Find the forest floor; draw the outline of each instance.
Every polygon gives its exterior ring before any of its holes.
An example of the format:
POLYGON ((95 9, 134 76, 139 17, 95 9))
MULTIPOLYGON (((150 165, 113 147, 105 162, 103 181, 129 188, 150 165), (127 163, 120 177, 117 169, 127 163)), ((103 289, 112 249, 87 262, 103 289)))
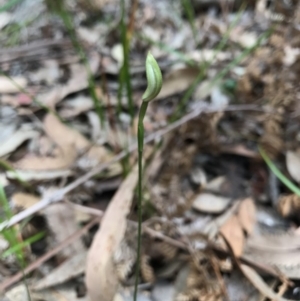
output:
POLYGON ((139 109, 146 86, 145 59, 149 50, 162 69, 163 83, 160 93, 149 105, 144 121, 145 133, 142 210, 143 214, 141 252, 137 301, 217 301, 300 300, 300 61, 300 5, 299 1, 179 0, 169 1, 131 0, 64 0, 0 0, 0 301, 133 301, 137 255, 137 126, 139 109))

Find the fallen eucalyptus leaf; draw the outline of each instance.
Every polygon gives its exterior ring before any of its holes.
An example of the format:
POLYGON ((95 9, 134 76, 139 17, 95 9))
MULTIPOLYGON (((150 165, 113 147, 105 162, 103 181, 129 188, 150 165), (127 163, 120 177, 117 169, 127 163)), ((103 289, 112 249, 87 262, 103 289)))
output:
POLYGON ((125 233, 127 223, 126 219, 129 212, 134 191, 138 177, 138 170, 136 165, 123 182, 111 201, 102 219, 100 228, 94 237, 93 242, 88 254, 86 269, 86 283, 88 294, 92 301, 112 301, 117 290, 118 283, 118 279, 113 261, 113 255, 119 247, 125 233))

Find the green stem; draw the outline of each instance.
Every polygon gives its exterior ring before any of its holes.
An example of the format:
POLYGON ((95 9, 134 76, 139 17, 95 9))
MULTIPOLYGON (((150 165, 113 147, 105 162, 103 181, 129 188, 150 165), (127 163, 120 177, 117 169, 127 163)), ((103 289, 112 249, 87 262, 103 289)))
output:
POLYGON ((139 278, 140 263, 141 251, 141 244, 142 222, 142 174, 143 172, 142 167, 143 153, 144 135, 144 129, 143 120, 148 106, 148 102, 143 101, 139 111, 138 128, 137 138, 138 142, 138 234, 137 255, 136 272, 135 277, 134 300, 135 301, 137 300, 137 294, 139 278))
POLYGON ((131 117, 131 121, 133 124, 134 114, 134 105, 132 95, 131 79, 130 74, 129 53, 129 40, 127 34, 127 30, 125 22, 125 5, 124 0, 121 0, 121 8, 122 12, 121 21, 121 38, 123 49, 123 55, 124 59, 122 69, 123 74, 122 75, 122 80, 125 85, 127 96, 128 105, 129 113, 131 117))
POLYGON ((293 183, 285 176, 283 174, 270 159, 265 151, 260 147, 259 146, 259 151, 262 157, 270 169, 279 180, 288 188, 294 193, 299 196, 300 196, 300 190, 298 186, 297 186, 293 183))

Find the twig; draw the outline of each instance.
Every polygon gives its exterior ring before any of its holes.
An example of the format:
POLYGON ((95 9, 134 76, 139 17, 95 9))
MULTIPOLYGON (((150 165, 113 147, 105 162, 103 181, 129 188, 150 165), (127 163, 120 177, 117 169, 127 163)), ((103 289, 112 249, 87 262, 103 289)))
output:
POLYGON ((0 284, 0 292, 4 291, 18 281, 25 275, 26 275, 31 272, 37 268, 42 264, 51 258, 75 240, 79 238, 83 235, 93 226, 99 222, 99 217, 92 219, 88 224, 78 231, 70 236, 64 241, 56 247, 32 263, 22 271, 17 273, 7 280, 0 284))
MULTIPOLYGON (((128 149, 121 152, 109 161, 95 168, 79 178, 69 184, 65 187, 54 192, 50 195, 43 197, 39 202, 32 206, 22 211, 14 216, 10 219, 5 221, 0 224, 0 232, 4 229, 12 226, 18 223, 24 219, 45 208, 52 203, 54 203, 62 200, 65 195, 84 183, 91 178, 106 169, 111 165, 119 161, 125 157, 130 153, 137 150, 137 144, 132 144, 128 149)), ((236 106, 230 106, 225 109, 215 108, 211 108, 207 106, 199 106, 189 113, 180 119, 169 125, 165 128, 157 131, 147 136, 144 141, 145 144, 154 141, 184 124, 200 115, 200 114, 204 112, 206 113, 211 112, 226 111, 247 110, 262 111, 262 109, 257 106, 249 105, 240 105, 236 106)))

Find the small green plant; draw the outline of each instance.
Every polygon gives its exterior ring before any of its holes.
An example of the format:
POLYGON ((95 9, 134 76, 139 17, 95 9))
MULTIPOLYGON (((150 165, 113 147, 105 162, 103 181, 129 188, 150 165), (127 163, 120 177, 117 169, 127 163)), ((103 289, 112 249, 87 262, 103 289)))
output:
POLYGON ((300 188, 289 180, 286 176, 283 175, 283 174, 276 166, 271 160, 268 156, 266 152, 260 147, 259 146, 259 150, 260 154, 270 169, 279 180, 288 188, 294 193, 299 196, 300 196, 300 188))
MULTIPOLYGON (((23 249, 26 244, 25 242, 21 243, 21 245, 18 238, 18 234, 15 228, 9 228, 0 232, 0 233, 9 244, 10 248, 0 256, 2 258, 11 254, 15 254, 17 260, 23 273, 26 264, 23 249)), ((13 213, 9 205, 9 203, 4 190, 3 186, 0 184, 0 207, 3 211, 5 215, 5 219, 10 219, 13 215, 13 213)), ((27 283, 26 284, 26 280, 24 277, 24 283, 26 287, 28 300, 31 300, 30 294, 27 283)), ((3 222, 2 218, 0 216, 0 222, 3 222)), ((29 244, 27 241, 27 245, 29 244)))
POLYGON ((142 176, 143 172, 142 165, 143 152, 144 140, 144 128, 143 121, 148 107, 148 103, 156 97, 160 91, 162 86, 162 76, 161 71, 157 62, 151 53, 149 52, 146 59, 146 64, 147 88, 145 92, 142 97, 142 102, 139 113, 138 124, 137 140, 138 144, 138 236, 137 255, 137 259, 135 279, 134 301, 138 300, 137 299, 137 292, 139 275, 140 265, 140 258, 142 223, 142 181, 143 177, 142 176))

